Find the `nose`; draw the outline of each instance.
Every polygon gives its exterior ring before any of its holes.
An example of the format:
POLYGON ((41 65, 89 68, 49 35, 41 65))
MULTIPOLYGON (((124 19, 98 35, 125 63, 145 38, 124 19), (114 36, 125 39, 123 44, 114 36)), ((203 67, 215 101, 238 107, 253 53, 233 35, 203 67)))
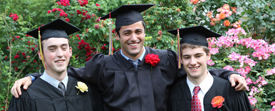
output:
POLYGON ((64 55, 62 49, 60 48, 58 48, 56 53, 57 53, 58 58, 59 57, 62 57, 64 55))
POLYGON ((137 34, 133 33, 131 39, 133 41, 137 41, 138 39, 137 38, 137 34))
POLYGON ((197 63, 195 58, 193 57, 191 57, 190 62, 191 67, 192 66, 196 65, 196 63, 197 63))

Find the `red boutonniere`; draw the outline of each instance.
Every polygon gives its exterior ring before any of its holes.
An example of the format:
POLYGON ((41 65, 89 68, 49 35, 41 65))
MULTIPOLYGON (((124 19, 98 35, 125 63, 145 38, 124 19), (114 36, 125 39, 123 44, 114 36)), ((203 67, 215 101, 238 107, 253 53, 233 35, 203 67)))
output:
POLYGON ((156 66, 159 62, 160 60, 158 55, 154 54, 147 54, 145 57, 145 63, 151 64, 152 66, 156 66))
POLYGON ((152 66, 156 66, 160 61, 159 56, 155 54, 147 54, 145 57, 145 63, 151 64, 151 74, 152 72, 152 66))
POLYGON ((213 108, 217 108, 215 107, 220 108, 223 106, 224 106, 224 108, 228 111, 228 109, 225 104, 222 103, 226 100, 221 96, 216 96, 212 99, 211 103, 213 107, 213 108))

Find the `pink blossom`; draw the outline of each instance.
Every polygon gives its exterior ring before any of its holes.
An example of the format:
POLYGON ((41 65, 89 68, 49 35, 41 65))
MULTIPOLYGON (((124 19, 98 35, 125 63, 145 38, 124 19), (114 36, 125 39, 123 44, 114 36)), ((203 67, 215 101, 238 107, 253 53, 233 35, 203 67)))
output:
POLYGON ((275 107, 275 101, 274 101, 272 103, 271 101, 271 105, 273 106, 274 109, 275 107))
POLYGON ((222 69, 225 69, 233 71, 235 70, 229 65, 226 66, 222 69))
POLYGON ((214 55, 219 53, 219 48, 209 48, 210 52, 210 54, 214 55))
POLYGON ((251 70, 252 69, 248 66, 245 67, 245 72, 249 73, 251 70))
POLYGON ((208 44, 208 48, 212 48, 216 45, 217 39, 213 37, 211 38, 207 38, 208 44))
POLYGON ((240 73, 242 76, 246 77, 246 74, 248 74, 245 70, 244 68, 239 68, 241 69, 236 69, 236 71, 240 73))
POLYGON ((234 52, 232 53, 227 57, 230 58, 231 61, 235 61, 241 58, 241 55, 237 53, 234 52))
POLYGON ((224 9, 221 7, 217 9, 217 12, 222 12, 224 9))
POLYGON ((253 82, 248 76, 246 79, 247 85, 254 83, 253 82))
POLYGON ((210 66, 214 65, 216 63, 212 62, 214 61, 210 59, 210 60, 207 61, 207 64, 210 66))
POLYGON ((221 47, 224 46, 225 48, 229 47, 233 47, 234 42, 232 37, 224 36, 220 36, 222 37, 219 37, 217 44, 216 42, 217 46, 221 47))
POLYGON ((48 9, 47 13, 51 13, 53 11, 49 10, 48 9))
POLYGON ((257 99, 253 97, 249 97, 250 104, 253 106, 255 106, 256 102, 257 104, 257 99))
POLYGON ((249 58, 246 58, 244 62, 246 63, 251 67, 255 66, 257 62, 256 62, 253 60, 249 58))
POLYGON ((261 85, 267 85, 269 83, 265 80, 261 80, 260 83, 261 81, 261 85))
POLYGON ((267 73, 266 76, 273 75, 275 72, 275 67, 272 69, 267 69, 267 73))

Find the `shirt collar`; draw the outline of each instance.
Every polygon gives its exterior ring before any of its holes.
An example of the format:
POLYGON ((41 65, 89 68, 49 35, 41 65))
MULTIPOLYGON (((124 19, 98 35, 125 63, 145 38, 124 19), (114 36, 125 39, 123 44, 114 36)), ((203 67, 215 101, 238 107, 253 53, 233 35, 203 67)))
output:
MULTIPOLYGON (((146 51, 144 45, 143 48, 144 49, 142 54, 141 55, 138 59, 138 60, 142 61, 142 60, 144 57, 146 51)), ((122 56, 127 60, 130 60, 135 61, 126 56, 122 53, 122 50, 120 51, 122 56)))
MULTIPOLYGON (((61 82, 57 80, 47 74, 45 70, 43 74, 40 78, 53 86, 59 89, 58 86, 58 84, 61 82)), ((68 78, 67 74, 64 79, 62 81, 65 86, 65 89, 67 89, 68 78)))
MULTIPOLYGON (((200 90, 203 94, 204 96, 207 92, 211 87, 213 83, 213 81, 214 81, 212 76, 208 70, 208 72, 206 78, 197 86, 199 86, 201 90, 200 90)), ((187 76, 187 83, 189 87, 191 95, 192 98, 193 95, 193 90, 195 86, 188 78, 187 76)))

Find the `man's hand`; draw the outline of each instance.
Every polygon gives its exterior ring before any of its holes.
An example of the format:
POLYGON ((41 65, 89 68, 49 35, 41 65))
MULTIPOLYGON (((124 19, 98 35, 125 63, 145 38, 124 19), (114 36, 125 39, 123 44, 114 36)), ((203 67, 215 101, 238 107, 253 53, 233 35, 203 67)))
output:
POLYGON ((26 77, 20 79, 16 81, 15 82, 12 88, 11 87, 11 92, 14 97, 17 98, 22 94, 21 90, 21 86, 23 85, 23 89, 27 90, 28 86, 31 85, 32 81, 30 76, 26 77))
POLYGON ((229 82, 230 82, 232 87, 235 87, 235 90, 237 91, 241 91, 248 90, 246 82, 244 77, 241 76, 237 74, 231 74, 230 77, 229 82), (236 87, 235 86, 236 84, 237 82, 238 84, 236 87))

